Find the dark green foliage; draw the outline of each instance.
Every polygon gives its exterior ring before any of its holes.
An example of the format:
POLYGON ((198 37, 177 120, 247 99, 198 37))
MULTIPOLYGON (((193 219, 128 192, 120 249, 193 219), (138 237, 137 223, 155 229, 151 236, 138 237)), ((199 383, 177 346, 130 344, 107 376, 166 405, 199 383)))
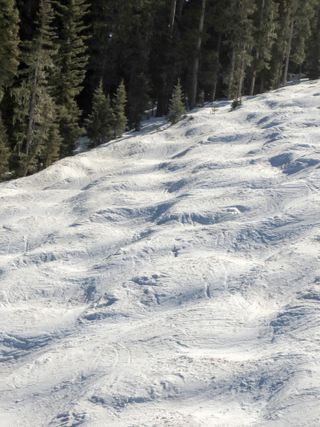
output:
POLYGON ((172 124, 176 124, 181 118, 185 113, 185 110, 183 97, 183 93, 180 80, 179 80, 177 84, 174 88, 172 96, 170 102, 168 118, 169 120, 172 124))
POLYGON ((0 102, 3 94, 3 89, 12 83, 13 78, 16 74, 18 66, 19 51, 18 47, 19 39, 19 19, 18 12, 16 8, 14 0, 0 0, 0 102))
POLYGON ((256 83, 258 78, 260 77, 260 91, 263 90, 264 80, 264 72, 267 72, 270 68, 270 64, 272 57, 272 49, 276 39, 276 20, 278 11, 278 7, 274 0, 259 0, 255 11, 254 20, 255 27, 254 28, 254 37, 255 43, 251 71, 251 83, 250 94, 253 95, 256 91, 256 83))
POLYGON ((93 146, 95 147, 102 144, 107 142, 113 137, 114 133, 113 127, 115 122, 112 108, 111 106, 110 97, 105 95, 103 89, 102 80, 99 85, 96 89, 93 96, 92 111, 88 118, 86 122, 86 127, 88 136, 90 139, 93 146))
POLYGON ((318 0, 298 0, 296 6, 293 12, 295 16, 293 19, 293 29, 292 46, 290 54, 290 61, 294 64, 299 66, 305 61, 307 52, 306 51, 307 44, 310 39, 312 32, 312 20, 315 14, 315 6, 317 2, 319 4, 318 0))
POLYGON ((47 126, 47 132, 44 136, 46 144, 42 154, 41 163, 42 168, 46 168, 52 164, 60 158, 61 147, 62 143, 62 138, 60 132, 57 114, 56 107, 51 100, 51 106, 49 103, 48 110, 49 116, 46 120, 47 126))
MULTIPOLYGON (((12 83, 18 69, 19 51, 18 47, 19 41, 19 18, 17 9, 14 0, 0 0, 0 104, 3 99, 4 92, 12 83)), ((6 129, 2 119, 1 110, 0 113, 0 180, 6 178, 9 170, 9 162, 10 150, 8 142, 8 138, 6 129)))
POLYGON ((56 71, 53 82, 55 98, 57 103, 60 122, 60 132, 63 139, 63 154, 66 155, 72 154, 75 144, 76 139, 81 135, 82 131, 79 122, 81 111, 76 100, 83 88, 83 82, 85 77, 88 60, 86 41, 88 37, 86 34, 87 28, 85 24, 85 18, 88 12, 89 6, 87 0, 68 0, 64 2, 55 2, 56 6, 59 26, 59 39, 57 42, 58 47, 57 54, 55 58, 56 71))
POLYGON ((254 30, 253 15, 255 8, 254 0, 230 0, 229 18, 230 22, 227 37, 230 47, 230 62, 228 80, 228 99, 238 98, 242 97, 244 81, 247 69, 252 61, 252 50, 254 46, 254 41, 253 34, 254 30))
POLYGON ((317 8, 316 13, 312 22, 311 36, 308 48, 307 61, 308 71, 307 73, 309 77, 313 79, 320 78, 320 4, 317 8))
POLYGON ((125 110, 127 102, 127 98, 125 86, 123 81, 121 81, 121 82, 117 90, 117 91, 114 103, 114 118, 115 122, 114 131, 114 136, 117 137, 121 137, 125 131, 127 126, 127 120, 125 112, 125 110))
POLYGON ((205 99, 212 101, 215 99, 219 73, 221 66, 219 62, 219 54, 217 50, 212 51, 208 50, 204 50, 202 56, 202 60, 199 77, 199 88, 200 86, 198 97, 199 103, 202 104, 205 99))
POLYGON ((9 168, 9 152, 7 136, 5 128, 2 119, 1 115, 0 114, 0 181, 3 180, 8 172, 9 168))
POLYGON ((129 113, 130 123, 137 131, 139 130, 144 111, 146 110, 148 104, 149 98, 148 94, 149 90, 149 86, 148 82, 144 73, 138 74, 133 74, 130 86, 130 90, 128 95, 129 113))
POLYGON ((312 33, 312 29, 311 24, 316 12, 316 7, 319 6, 319 0, 278 0, 279 18, 277 24, 277 39, 273 51, 271 63, 271 84, 273 88, 279 87, 280 84, 286 84, 290 69, 297 74, 301 72, 301 67, 305 59, 308 54, 306 50, 312 33))
MULTIPOLYGON (((19 159, 19 168, 18 175, 23 176, 38 171, 50 162, 42 160, 47 157, 46 152, 49 143, 51 144, 49 136, 50 130, 55 123, 56 119, 56 107, 52 96, 50 92, 49 80, 54 67, 53 57, 55 52, 54 42, 55 38, 55 34, 52 28, 52 22, 54 18, 53 9, 49 0, 41 0, 37 20, 37 31, 32 41, 24 42, 24 48, 22 59, 24 67, 20 73, 21 84, 14 89, 13 93, 15 102, 14 117, 14 135, 16 143, 15 149, 19 159)), ((51 159, 52 155, 47 158, 51 159)))
POLYGON ((225 96, 234 101, 234 107, 243 95, 250 95, 283 85, 292 77, 306 76, 320 78, 320 0, 69 0, 15 0, 0 0, 0 107, 8 136, 12 175, 24 175, 38 171, 63 156, 72 154, 76 141, 83 132, 84 117, 88 117, 87 128, 94 145, 123 134, 127 127, 138 130, 147 109, 165 117, 169 110, 171 119, 174 123, 184 113, 184 105, 193 106, 225 96), (171 98, 178 76, 186 94, 171 98), (101 80, 105 93, 95 91, 101 80))
POLYGON ((231 105, 231 109, 232 111, 237 109, 238 108, 242 105, 242 101, 239 97, 239 99, 236 99, 232 101, 231 105))

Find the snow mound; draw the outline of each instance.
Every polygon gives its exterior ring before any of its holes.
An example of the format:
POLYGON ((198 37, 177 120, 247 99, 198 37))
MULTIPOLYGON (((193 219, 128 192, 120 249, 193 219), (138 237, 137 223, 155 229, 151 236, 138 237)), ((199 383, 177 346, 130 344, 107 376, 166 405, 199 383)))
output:
POLYGON ((320 245, 320 183, 320 81, 298 84, 246 100, 240 109, 233 112, 225 101, 193 112, 171 128, 162 121, 150 121, 140 133, 128 134, 97 149, 61 161, 38 175, 0 185, 0 411, 2 427, 79 426, 137 427, 258 426, 320 426, 320 364, 320 245))

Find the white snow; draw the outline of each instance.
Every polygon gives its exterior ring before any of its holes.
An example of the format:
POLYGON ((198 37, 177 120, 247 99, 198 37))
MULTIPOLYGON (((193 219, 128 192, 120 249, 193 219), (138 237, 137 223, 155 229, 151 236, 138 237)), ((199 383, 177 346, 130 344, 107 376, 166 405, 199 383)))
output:
POLYGON ((210 106, 191 113, 177 125, 170 127, 163 122, 150 121, 145 129, 99 148, 61 161, 37 175, 0 185, 0 427, 76 426, 141 427, 255 426, 272 427, 300 426, 315 427, 320 426, 320 192, 320 81, 297 84, 247 100, 239 110, 231 112, 229 103, 218 103, 215 114, 210 106))

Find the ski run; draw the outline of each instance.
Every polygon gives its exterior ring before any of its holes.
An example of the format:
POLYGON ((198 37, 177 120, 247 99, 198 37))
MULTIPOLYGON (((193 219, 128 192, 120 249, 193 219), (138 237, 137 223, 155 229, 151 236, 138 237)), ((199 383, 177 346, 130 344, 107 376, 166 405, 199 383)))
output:
POLYGON ((244 99, 241 108, 230 112, 230 102, 221 102, 191 112, 174 127, 156 118, 146 122, 140 133, 130 133, 99 148, 61 160, 46 170, 33 176, 0 184, 0 427, 84 426, 101 427, 319 427, 320 418, 320 81, 306 81, 265 94, 244 99))

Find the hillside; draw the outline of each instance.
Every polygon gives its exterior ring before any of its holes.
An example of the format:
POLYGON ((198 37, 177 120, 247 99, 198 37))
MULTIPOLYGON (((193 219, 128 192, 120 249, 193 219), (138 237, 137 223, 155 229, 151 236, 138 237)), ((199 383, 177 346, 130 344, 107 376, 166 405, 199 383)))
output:
POLYGON ((304 426, 315 427, 320 425, 320 262, 320 80, 291 86, 246 100, 240 109, 230 113, 230 104, 225 102, 190 113, 186 119, 171 127, 162 122, 150 121, 140 133, 128 134, 97 149, 60 161, 37 175, 0 185, 0 410, 2 427, 78 426, 139 427, 230 427, 260 426, 267 427, 304 426))

